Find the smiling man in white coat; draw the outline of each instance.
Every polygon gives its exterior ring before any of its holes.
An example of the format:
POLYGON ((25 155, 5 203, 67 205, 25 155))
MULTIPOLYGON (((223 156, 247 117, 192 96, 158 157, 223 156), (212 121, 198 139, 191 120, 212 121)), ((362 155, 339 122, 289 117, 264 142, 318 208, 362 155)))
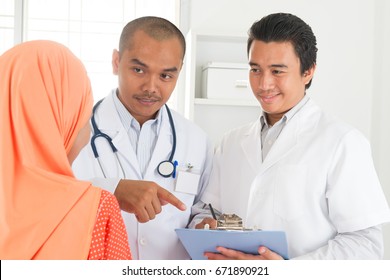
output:
MULTIPOLYGON (((359 131, 325 113, 305 93, 310 86, 316 67, 316 39, 310 27, 299 18, 290 14, 278 13, 269 15, 254 23, 250 29, 247 49, 250 69, 249 77, 252 90, 263 110, 262 116, 254 122, 231 131, 225 135, 216 153, 214 166, 209 185, 197 206, 199 214, 193 222, 199 229, 207 223, 215 228, 215 221, 208 217, 201 221, 208 213, 202 205, 212 204, 219 212, 237 214, 242 217, 245 226, 269 230, 280 230, 286 232, 289 249, 289 257, 293 259, 377 259, 383 258, 383 238, 380 224, 390 221, 390 212, 373 164, 369 143, 359 131)), ((218 247, 219 254, 208 252, 204 254, 210 259, 283 259, 279 255, 262 246, 257 249, 259 255, 251 255, 226 248, 218 247)))
POLYGON ((119 44, 119 51, 115 50, 112 59, 113 71, 118 77, 118 88, 113 90, 105 99, 95 105, 91 119, 92 133, 90 145, 83 149, 73 165, 73 170, 78 178, 93 181, 96 186, 100 186, 114 193, 120 204, 128 233, 133 259, 189 259, 188 255, 178 239, 174 230, 185 227, 189 221, 191 206, 198 201, 199 195, 207 183, 212 163, 213 148, 206 134, 198 127, 175 112, 171 111, 166 104, 176 85, 185 55, 185 40, 179 29, 167 20, 156 17, 142 17, 129 22, 123 29, 119 44))

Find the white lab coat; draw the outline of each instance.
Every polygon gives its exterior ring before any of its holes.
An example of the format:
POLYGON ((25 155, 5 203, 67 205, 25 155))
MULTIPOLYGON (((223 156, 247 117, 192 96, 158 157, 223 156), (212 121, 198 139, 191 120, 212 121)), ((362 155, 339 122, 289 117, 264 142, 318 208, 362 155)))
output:
MULTIPOLYGON (((175 184, 176 180, 171 177, 165 178, 158 174, 156 168, 160 162, 168 159, 172 149, 172 133, 167 112, 163 109, 162 122, 157 142, 143 179, 139 167, 136 155, 114 105, 113 96, 113 91, 98 107, 95 117, 99 129, 110 136, 118 151, 118 156, 124 168, 127 179, 153 181, 171 192, 187 205, 187 210, 183 212, 170 205, 164 205, 161 213, 157 215, 155 219, 146 223, 138 223, 134 215, 122 211, 123 216, 129 237, 129 242, 132 253, 133 259, 190 259, 176 235, 174 229, 186 227, 190 216, 191 207, 199 198, 195 194, 175 191, 175 184)), ((201 175, 198 187, 197 194, 201 193, 208 180, 212 163, 213 148, 205 133, 198 127, 175 112, 171 110, 175 126, 177 141, 174 159, 178 162, 178 169, 182 168, 189 163, 193 166, 192 171, 201 175)), ((114 192, 120 178, 123 178, 122 172, 114 155, 106 140, 102 138, 97 138, 96 144, 104 170, 108 179, 104 178, 103 174, 89 144, 82 150, 72 166, 76 177, 85 180, 92 180, 93 184, 109 191, 114 192)))
POLYGON ((226 134, 216 152, 210 183, 201 200, 206 203, 211 203, 218 210, 224 213, 235 213, 242 217, 245 226, 251 227, 255 226, 264 230, 281 230, 286 232, 289 246, 289 258, 303 256, 318 249, 316 254, 305 256, 309 258, 376 258, 382 254, 382 238, 380 228, 374 228, 371 232, 379 242, 372 247, 372 255, 359 254, 362 245, 350 238, 350 250, 343 251, 338 241, 330 242, 338 234, 358 231, 390 221, 390 212, 375 171, 368 141, 355 129, 323 113, 310 99, 286 125, 263 162, 262 157, 260 134, 261 125, 259 120, 234 130, 226 134))

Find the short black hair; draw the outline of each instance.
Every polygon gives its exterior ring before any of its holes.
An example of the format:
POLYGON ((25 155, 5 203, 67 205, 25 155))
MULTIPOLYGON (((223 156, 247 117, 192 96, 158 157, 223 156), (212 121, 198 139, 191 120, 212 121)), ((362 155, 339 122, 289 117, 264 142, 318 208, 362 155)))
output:
POLYGON ((119 54, 121 55, 125 49, 131 48, 131 40, 137 31, 141 30, 147 34, 151 37, 157 40, 162 40, 169 39, 175 36, 179 40, 183 50, 183 58, 184 58, 186 47, 185 39, 182 33, 174 24, 167 20, 163 18, 151 16, 147 16, 145 17, 141 17, 129 22, 123 29, 120 37, 119 46, 119 54))
MULTIPOLYGON (((250 48, 254 40, 257 40, 265 42, 290 42, 293 46, 296 53, 300 61, 300 69, 302 75, 312 67, 316 65, 317 51, 317 47, 316 38, 310 26, 297 16, 286 13, 277 13, 268 15, 257 21, 252 25, 248 32, 249 37, 247 43, 247 52, 249 56, 250 48)), ((306 85, 306 89, 310 87, 311 81, 306 85)))

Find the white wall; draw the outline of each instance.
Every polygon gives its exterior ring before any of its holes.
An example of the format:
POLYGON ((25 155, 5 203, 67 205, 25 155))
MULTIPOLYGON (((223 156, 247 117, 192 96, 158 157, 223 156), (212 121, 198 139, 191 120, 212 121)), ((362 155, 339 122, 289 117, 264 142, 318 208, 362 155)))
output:
MULTIPOLYGON (((390 48, 390 1, 382 0, 384 1, 376 1, 375 44, 375 51, 373 75, 374 77, 373 94, 372 119, 371 140, 374 159, 379 176, 388 201, 390 203, 390 174, 389 170, 390 164, 390 127, 389 123, 390 117, 390 85, 389 81, 390 73, 390 55, 388 51, 390 48)), ((390 224, 384 225, 385 245, 385 258, 390 260, 390 224)))
MULTIPOLYGON (((186 11, 181 15, 186 15, 182 20, 183 32, 192 29, 226 33, 230 31, 234 34, 245 34, 253 22, 270 13, 279 12, 288 12, 299 16, 311 26, 317 38, 318 50, 317 71, 308 94, 327 111, 333 113, 361 130, 371 140, 376 167, 389 202, 390 200, 390 172, 386 172, 390 165, 390 145, 384 143, 390 143, 390 131, 388 123, 390 119, 390 87, 388 81, 390 74, 390 55, 385 50, 390 50, 390 5, 388 0, 331 0, 325 1, 297 0, 293 1, 287 0, 272 1, 258 0, 182 0, 182 8, 186 11)), ((385 258, 390 260, 390 226, 385 226, 385 258)))

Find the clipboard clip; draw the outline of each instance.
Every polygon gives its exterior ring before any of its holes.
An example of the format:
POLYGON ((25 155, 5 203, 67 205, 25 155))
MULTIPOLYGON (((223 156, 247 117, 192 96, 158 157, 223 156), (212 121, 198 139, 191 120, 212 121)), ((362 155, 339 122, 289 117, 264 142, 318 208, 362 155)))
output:
POLYGON ((242 219, 242 218, 235 214, 222 214, 217 221, 217 225, 216 229, 223 230, 244 230, 242 219))
MULTIPOLYGON (((221 214, 217 219, 217 217, 213 208, 211 204, 208 204, 209 208, 213 217, 213 219, 217 221, 217 225, 215 229, 218 230, 230 230, 245 231, 258 230, 257 227, 252 229, 246 228, 243 225, 243 223, 242 218, 235 214, 221 214)), ((209 225, 207 224, 206 223, 205 228, 205 229, 209 229, 209 225)))

